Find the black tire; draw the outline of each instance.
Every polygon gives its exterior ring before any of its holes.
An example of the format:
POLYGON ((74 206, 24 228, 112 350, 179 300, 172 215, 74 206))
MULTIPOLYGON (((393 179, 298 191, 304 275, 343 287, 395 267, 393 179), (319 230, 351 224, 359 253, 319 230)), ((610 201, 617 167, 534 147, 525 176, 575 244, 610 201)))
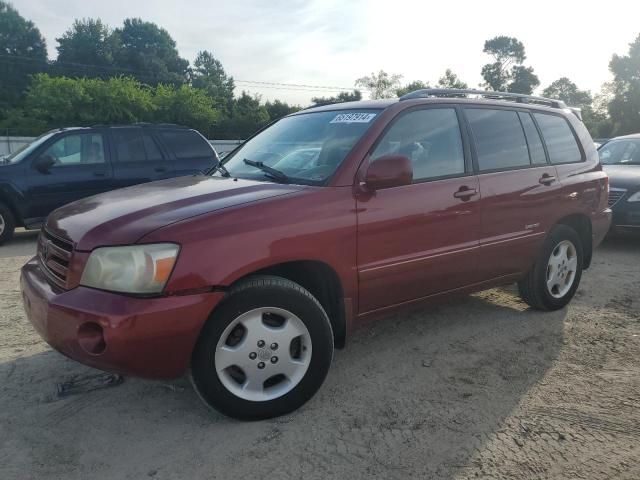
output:
POLYGON ((331 364, 334 349, 332 328, 326 313, 318 301, 306 289, 291 281, 277 276, 252 276, 234 286, 204 326, 192 355, 191 372, 191 379, 196 391, 204 402, 227 416, 243 420, 256 420, 270 418, 286 414, 300 407, 312 397, 323 383, 331 364), (273 399, 261 401, 255 401, 244 399, 236 395, 222 383, 216 370, 215 355, 218 342, 228 326, 241 315, 255 308, 273 307, 286 310, 299 318, 307 329, 311 340, 312 352, 306 372, 297 385, 283 395, 273 399))
POLYGON ((0 245, 9 240, 13 237, 15 226, 15 220, 13 215, 10 209, 4 204, 0 203, 0 226, 4 226, 0 235, 0 245))
POLYGON ((584 257, 583 247, 580 237, 574 229, 564 225, 556 225, 547 236, 539 253, 536 263, 526 277, 517 284, 521 298, 532 308, 549 311, 561 309, 570 302, 578 288, 582 276, 584 257), (566 241, 571 242, 575 248, 577 264, 571 287, 565 294, 558 298, 551 293, 547 285, 547 267, 552 254, 560 243, 566 241))

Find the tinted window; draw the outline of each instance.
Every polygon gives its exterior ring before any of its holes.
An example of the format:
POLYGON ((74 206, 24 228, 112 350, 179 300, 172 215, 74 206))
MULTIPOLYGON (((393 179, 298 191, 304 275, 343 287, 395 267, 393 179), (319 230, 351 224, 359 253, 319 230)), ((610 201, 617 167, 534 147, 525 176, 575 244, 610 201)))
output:
POLYGON ((463 174, 465 170, 464 156, 460 131, 456 113, 454 109, 446 108, 438 108, 413 111, 401 116, 384 135, 372 154, 373 160, 384 155, 394 154, 405 155, 412 161, 414 173, 414 181, 424 179, 463 174))
POLYGON ((525 136, 517 112, 504 110, 478 109, 465 109, 471 126, 475 142, 480 171, 504 169, 529 165, 530 161, 525 136))
POLYGON ((139 129, 113 129, 113 134, 117 153, 118 161, 123 162, 127 162, 146 161, 146 155, 142 136, 139 129))
POLYGON ((518 112, 526 137, 532 164, 546 164, 547 162, 543 145, 539 133, 529 113, 518 112))
POLYGON ((551 163, 573 163, 582 161, 582 156, 575 138, 566 120, 559 116, 535 113, 534 115, 539 126, 546 144, 551 163))
POLYGON ((67 135, 54 142, 41 156, 51 156, 55 162, 54 167, 59 166, 104 163, 105 158, 102 134, 95 134, 83 134, 67 135))
POLYGON ((148 132, 143 132, 143 139, 147 160, 162 160, 163 157, 154 139, 148 132))
POLYGON ((212 148, 207 141, 194 131, 186 130, 180 131, 162 131, 160 134, 168 146, 174 153, 177 159, 185 159, 201 157, 213 157, 213 152, 212 148))
POLYGON ((600 158, 602 164, 633 164, 637 165, 640 164, 640 139, 634 140, 613 141, 606 144, 598 150, 600 158))

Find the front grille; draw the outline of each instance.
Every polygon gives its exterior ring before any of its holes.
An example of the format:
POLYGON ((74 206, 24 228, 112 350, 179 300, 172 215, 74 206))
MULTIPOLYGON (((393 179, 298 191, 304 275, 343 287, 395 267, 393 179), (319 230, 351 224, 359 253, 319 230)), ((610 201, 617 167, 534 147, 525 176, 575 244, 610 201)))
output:
POLYGON ((615 205, 618 201, 620 201, 627 191, 623 189, 611 189, 609 193, 608 202, 608 206, 611 207, 615 205))
POLYGON ((42 229, 38 238, 38 243, 37 250, 38 258, 43 269, 52 282, 60 287, 65 288, 67 279, 69 264, 73 250, 73 244, 69 241, 61 238, 52 234, 45 229, 42 229))

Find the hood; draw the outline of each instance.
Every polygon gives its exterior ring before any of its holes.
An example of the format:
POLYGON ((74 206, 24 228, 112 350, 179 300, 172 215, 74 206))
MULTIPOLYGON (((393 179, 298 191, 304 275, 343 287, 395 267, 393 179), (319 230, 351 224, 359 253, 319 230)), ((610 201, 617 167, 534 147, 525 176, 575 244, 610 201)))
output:
POLYGON ((640 188, 640 165, 603 165, 604 171, 608 174, 610 181, 610 186, 616 188, 623 188, 628 189, 640 188))
POLYGON ((71 203, 52 212, 47 220, 47 229, 53 233, 67 238, 73 241, 77 250, 87 251, 102 245, 133 244, 143 236, 158 228, 192 217, 233 206, 296 192, 304 187, 298 186, 200 175, 175 178, 143 184, 90 197, 71 203))

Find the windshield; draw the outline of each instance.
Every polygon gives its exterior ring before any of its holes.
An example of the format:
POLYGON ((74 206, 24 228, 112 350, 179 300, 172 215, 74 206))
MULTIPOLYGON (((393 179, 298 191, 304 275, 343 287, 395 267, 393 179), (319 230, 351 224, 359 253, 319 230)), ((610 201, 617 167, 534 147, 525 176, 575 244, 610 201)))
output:
POLYGON ((640 165, 640 139, 631 139, 627 140, 620 140, 607 143, 600 148, 598 152, 600 157, 600 160, 603 165, 640 165))
POLYGON ((11 164, 19 162, 27 156, 40 145, 54 134, 56 132, 48 132, 38 137, 30 143, 27 144, 21 147, 16 151, 9 155, 3 158, 4 163, 8 163, 11 164))
MULTIPOLYGON (((249 140, 224 160, 224 166, 231 176, 235 177, 316 185, 323 184, 335 171, 356 143, 373 122, 381 110, 363 109, 351 110, 312 112, 285 117, 249 140), (276 175, 268 169, 274 169, 285 175, 276 175)), ((224 175, 219 170, 216 175, 224 175)))

